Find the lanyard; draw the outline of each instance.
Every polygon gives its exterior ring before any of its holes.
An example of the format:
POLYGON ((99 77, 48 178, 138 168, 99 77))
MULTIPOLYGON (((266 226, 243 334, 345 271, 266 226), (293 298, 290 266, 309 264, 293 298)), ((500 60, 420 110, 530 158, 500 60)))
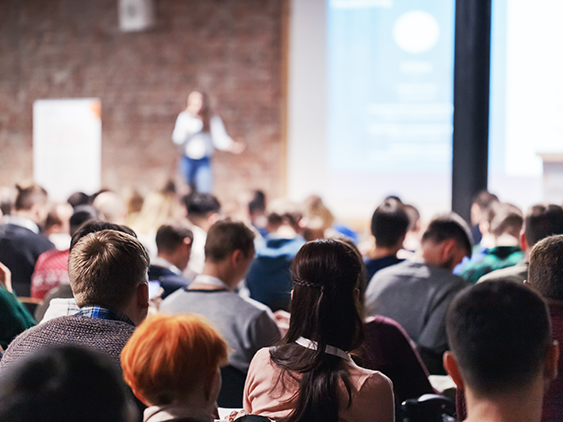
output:
MULTIPOLYGON (((325 353, 340 357, 340 358, 351 361, 350 355, 341 349, 333 346, 327 345, 325 348, 325 353)), ((307 339, 303 337, 299 337, 295 342, 301 346, 313 350, 317 350, 318 346, 317 342, 307 339)))

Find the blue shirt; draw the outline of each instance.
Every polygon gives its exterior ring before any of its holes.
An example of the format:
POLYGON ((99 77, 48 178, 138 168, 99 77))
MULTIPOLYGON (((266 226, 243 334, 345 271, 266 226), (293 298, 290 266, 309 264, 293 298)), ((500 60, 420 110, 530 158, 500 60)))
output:
POLYGON ((125 322, 133 326, 136 326, 131 319, 124 313, 120 311, 114 310, 109 309, 98 306, 86 306, 81 308, 74 316, 82 316, 95 318, 109 320, 120 321, 125 322))

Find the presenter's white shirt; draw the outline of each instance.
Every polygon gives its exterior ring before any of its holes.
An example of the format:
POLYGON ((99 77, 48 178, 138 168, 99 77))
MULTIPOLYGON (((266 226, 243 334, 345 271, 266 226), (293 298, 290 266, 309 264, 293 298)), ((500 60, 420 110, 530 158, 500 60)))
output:
POLYGON ((184 152, 186 156, 192 159, 201 159, 205 157, 210 157, 213 153, 214 148, 221 150, 225 150, 229 148, 234 141, 229 136, 226 132, 224 125, 220 117, 214 116, 210 118, 210 132, 202 132, 203 126, 202 120, 198 117, 193 116, 185 111, 182 111, 178 116, 172 136, 173 142, 178 145, 184 145, 184 152))

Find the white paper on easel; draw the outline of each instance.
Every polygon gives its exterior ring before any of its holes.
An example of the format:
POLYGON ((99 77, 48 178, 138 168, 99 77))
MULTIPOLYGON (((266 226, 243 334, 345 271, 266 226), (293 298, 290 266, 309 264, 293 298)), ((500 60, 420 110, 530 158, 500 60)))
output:
POLYGON ((99 190, 101 185, 101 103, 99 99, 88 98, 86 99, 58 99, 38 100, 34 102, 33 111, 33 135, 34 181, 46 189, 52 199, 62 201, 67 199, 69 195, 77 191, 81 191, 90 194, 99 190))

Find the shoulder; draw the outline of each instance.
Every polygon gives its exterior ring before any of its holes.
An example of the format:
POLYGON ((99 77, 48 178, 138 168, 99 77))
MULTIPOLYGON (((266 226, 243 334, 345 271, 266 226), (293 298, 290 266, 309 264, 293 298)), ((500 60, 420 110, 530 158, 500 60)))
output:
POLYGON ((349 363, 350 367, 349 372, 352 382, 356 387, 357 391, 362 392, 379 392, 392 391, 392 381, 385 375, 381 372, 360 367, 353 363, 349 363))

